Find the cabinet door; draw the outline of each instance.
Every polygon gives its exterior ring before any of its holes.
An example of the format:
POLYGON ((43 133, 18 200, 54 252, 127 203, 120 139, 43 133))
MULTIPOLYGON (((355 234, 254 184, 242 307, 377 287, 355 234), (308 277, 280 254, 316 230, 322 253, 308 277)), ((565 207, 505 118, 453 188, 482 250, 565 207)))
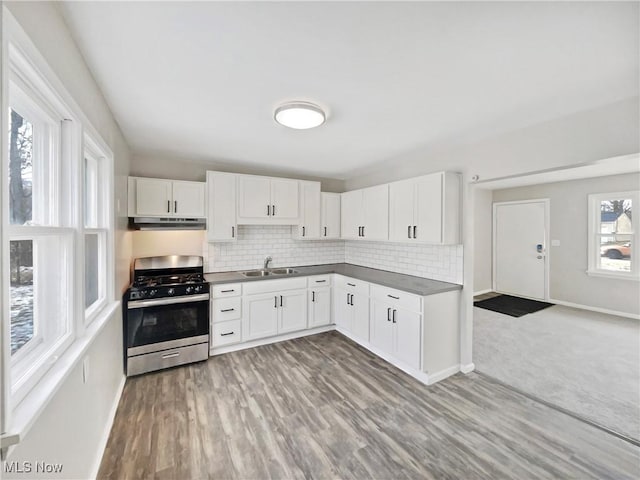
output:
POLYGON ((270 218, 271 208, 271 182, 269 178, 240 175, 238 179, 238 217, 248 219, 265 218, 270 218))
POLYGON ((346 192, 341 195, 341 238, 356 239, 360 238, 360 227, 363 226, 362 217, 362 190, 355 190, 357 191, 346 192))
POLYGON ((299 210, 299 183, 297 180, 281 179, 271 179, 271 191, 272 217, 279 219, 298 219, 300 215, 299 210))
POLYGON ((386 303, 374 299, 371 303, 372 307, 370 326, 370 343, 384 352, 393 354, 393 325, 391 318, 393 308, 386 303))
POLYGON ((306 329, 307 327, 307 289, 284 292, 278 296, 279 306, 279 317, 278 334, 286 333, 306 329))
POLYGON ((355 293, 353 296, 351 303, 351 307, 353 314, 352 326, 351 330, 354 336, 369 342, 370 335, 369 298, 361 294, 355 293))
POLYGON ((308 292, 308 302, 309 308, 308 325, 311 328, 331 324, 331 290, 328 286, 323 288, 317 288, 313 289, 308 292))
POLYGON ((419 314, 401 309, 395 309, 392 313, 392 320, 395 332, 394 339, 393 355, 399 360, 408 365, 416 369, 420 369, 420 365, 421 351, 420 352, 422 334, 421 333, 421 323, 422 318, 419 314))
POLYGON ((278 329, 279 296, 270 293, 265 294, 251 295, 244 298, 243 303, 242 335, 244 341, 252 340, 270 336, 277 335, 278 329))
POLYGON ((341 289, 335 289, 333 301, 334 307, 333 309, 334 313, 334 323, 345 330, 350 332, 352 329, 352 322, 353 312, 352 308, 349 304, 350 295, 352 295, 346 291, 341 289))
POLYGON ((237 232, 236 215, 236 175, 228 173, 207 171, 208 206, 207 213, 207 236, 209 241, 224 241, 235 240, 237 232))
POLYGON ((173 216, 173 205, 171 204, 172 196, 172 181, 168 180, 147 178, 136 178, 136 216, 173 216))
POLYGON ((321 238, 340 238, 340 195, 333 193, 322 193, 321 196, 322 200, 321 217, 321 229, 320 234, 321 238))
POLYGON ((363 228, 364 238, 370 240, 388 240, 389 236, 389 189, 388 184, 368 188, 363 190, 363 199, 362 201, 364 216, 363 228))
POLYGON ((408 242, 412 240, 414 223, 415 189, 413 180, 405 181, 391 183, 389 187, 389 239, 393 241, 402 242, 408 242))
POLYGON ((316 239, 320 238, 320 224, 321 202, 320 182, 300 182, 300 200, 302 216, 300 224, 298 227, 298 237, 302 239, 316 239))
POLYGON ((205 186, 206 184, 202 182, 191 182, 173 181, 173 208, 174 214, 182 217, 201 218, 205 217, 205 197, 206 193, 205 186))
POLYGON ((442 173, 435 173, 437 174, 427 175, 416 179, 416 240, 420 242, 429 243, 442 243, 442 173))

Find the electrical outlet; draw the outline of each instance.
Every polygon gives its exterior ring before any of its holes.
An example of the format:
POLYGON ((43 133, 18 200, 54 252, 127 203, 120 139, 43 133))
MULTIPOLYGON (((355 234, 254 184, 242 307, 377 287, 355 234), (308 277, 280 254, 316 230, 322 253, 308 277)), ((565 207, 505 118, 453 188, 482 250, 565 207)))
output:
POLYGON ((83 368, 82 372, 83 378, 83 383, 86 384, 88 383, 89 375, 89 371, 90 363, 89 358, 88 356, 83 359, 83 368))

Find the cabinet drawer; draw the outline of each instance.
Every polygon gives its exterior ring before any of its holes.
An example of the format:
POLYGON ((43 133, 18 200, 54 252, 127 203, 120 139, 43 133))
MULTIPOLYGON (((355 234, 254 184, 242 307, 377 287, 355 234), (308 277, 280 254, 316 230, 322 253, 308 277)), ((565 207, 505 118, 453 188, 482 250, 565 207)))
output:
POLYGON ((261 293, 278 292, 296 289, 302 289, 307 287, 307 281, 306 277, 295 277, 293 278, 263 280, 248 282, 244 284, 244 294, 249 295, 261 293))
POLYGON ((242 292, 242 283, 230 283, 217 285, 212 286, 211 290, 213 298, 220 298, 229 297, 240 296, 242 292))
POLYGON ((351 293, 361 293, 367 296, 369 295, 369 283, 364 281, 354 279, 350 277, 346 277, 341 275, 336 275, 334 285, 338 288, 343 289, 351 293))
POLYGON ((386 303, 391 305, 415 312, 421 313, 422 309, 422 297, 405 292, 404 291, 372 284, 371 293, 372 298, 386 303))
POLYGON ((331 286, 331 280, 332 274, 327 274, 325 275, 319 275, 308 277, 308 288, 316 287, 331 286))
POLYGON ((217 323, 213 325, 211 334, 212 336, 212 347, 218 347, 241 342, 241 320, 234 320, 225 322, 217 323))
POLYGON ((223 321, 239 319, 241 318, 241 297, 231 297, 227 298, 222 298, 213 300, 212 305, 212 322, 217 323, 223 321))

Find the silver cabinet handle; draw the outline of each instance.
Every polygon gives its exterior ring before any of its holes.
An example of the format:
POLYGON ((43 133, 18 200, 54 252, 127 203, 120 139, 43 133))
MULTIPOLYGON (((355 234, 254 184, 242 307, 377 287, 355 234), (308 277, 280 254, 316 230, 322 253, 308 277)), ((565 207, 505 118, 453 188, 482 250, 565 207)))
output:
POLYGON ((347 283, 347 285, 354 287, 357 285, 351 283, 347 283))
POLYGON ((347 305, 351 304, 350 303, 349 298, 350 300, 350 294, 347 293, 347 305))
POLYGON ((233 331, 226 333, 222 333, 221 336, 225 336, 232 335, 235 333, 233 331))
POLYGON ((391 313, 391 308, 388 308, 387 311, 387 321, 391 321, 391 317, 390 319, 391 313))
POLYGON ((283 297, 281 294, 280 299, 280 307, 284 306, 283 305, 283 297))
POLYGON ((160 358, 164 359, 167 359, 177 357, 180 355, 180 352, 174 352, 172 353, 165 354, 160 358))
POLYGON ((388 294, 387 296, 390 298, 392 298, 396 300, 399 300, 399 297, 388 294))
POLYGON ((177 213, 177 201, 174 201, 174 213, 177 213))
POLYGON ((277 308, 278 304, 278 301, 277 296, 274 296, 274 308, 277 308))
POLYGON ((326 280, 316 280, 315 283, 322 283, 326 282, 326 280))
POLYGON ((225 309, 219 310, 224 313, 225 312, 230 312, 235 310, 235 308, 228 308, 230 309, 225 309))
POLYGON ((302 229, 302 235, 304 238, 305 234, 305 226, 303 226, 302 229))
POLYGON ((392 323, 396 323, 396 316, 397 310, 394 309, 393 311, 392 318, 392 323))
POLYGON ((270 205, 267 205, 267 215, 270 216, 271 214, 271 209, 270 205))
POLYGON ((157 306, 186 303, 190 303, 209 300, 209 294, 187 295, 155 299, 139 300, 131 301, 127 303, 127 309, 132 309, 157 306))
POLYGON ((408 238, 411 238, 411 227, 409 224, 408 229, 408 238))
POLYGON ((325 225, 324 230, 324 235, 326 238, 327 234, 327 228, 325 225))
POLYGON ((235 227, 233 226, 231 227, 232 233, 232 238, 236 237, 235 236, 235 227))
POLYGON ((413 238, 416 239, 417 237, 417 226, 413 226, 413 238))
POLYGON ((229 290, 221 290, 221 293, 228 293, 236 291, 233 289, 227 289, 229 290))
POLYGON ((272 205, 272 216, 275 216, 276 214, 276 210, 275 205, 272 205))
POLYGON ((167 200, 167 213, 170 213, 170 200, 167 200))
POLYGON ((365 237, 365 226, 362 226, 362 237, 365 237))
POLYGON ((315 302, 315 291, 312 291, 312 302, 315 302))

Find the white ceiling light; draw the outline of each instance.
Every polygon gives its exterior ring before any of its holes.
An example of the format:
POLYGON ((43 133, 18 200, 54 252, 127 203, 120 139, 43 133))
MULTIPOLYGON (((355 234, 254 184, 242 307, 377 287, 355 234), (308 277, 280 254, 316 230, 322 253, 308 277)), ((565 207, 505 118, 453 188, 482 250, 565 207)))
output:
POLYGON ((284 104, 280 106, 275 110, 274 117, 277 123, 290 128, 297 129, 310 129, 322 125, 325 121, 326 117, 324 111, 318 106, 312 103, 296 101, 284 104))

